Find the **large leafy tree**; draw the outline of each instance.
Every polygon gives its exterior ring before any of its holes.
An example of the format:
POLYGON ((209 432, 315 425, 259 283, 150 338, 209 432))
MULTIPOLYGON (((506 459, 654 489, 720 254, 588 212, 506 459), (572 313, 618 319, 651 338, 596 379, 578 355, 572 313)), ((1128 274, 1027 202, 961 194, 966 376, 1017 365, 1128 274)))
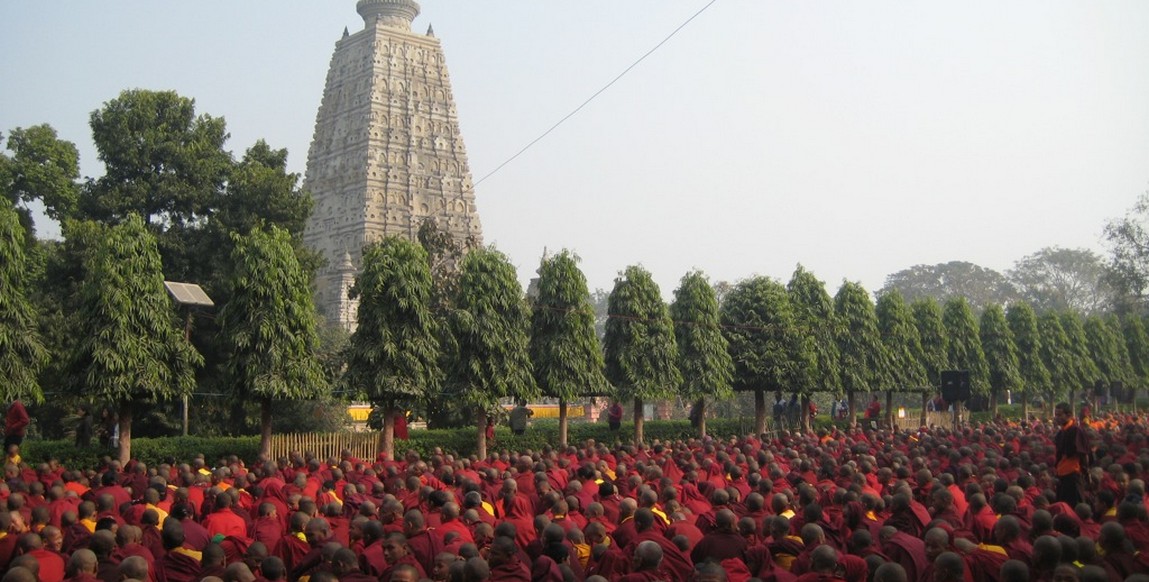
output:
POLYGON ((610 388, 603 373, 604 361, 602 352, 595 330, 595 315, 585 276, 579 268, 576 257, 566 249, 554 256, 544 259, 539 268, 538 292, 532 312, 530 352, 536 382, 543 394, 559 400, 560 443, 566 445, 568 432, 567 403, 580 396, 608 394, 610 388))
POLYGON ((442 381, 437 321, 431 309, 432 278, 426 252, 419 244, 400 237, 389 237, 364 249, 362 269, 350 291, 351 298, 359 298, 358 324, 348 346, 344 382, 352 392, 380 406, 383 412, 382 451, 394 459, 394 414, 397 403, 419 401, 438 391, 442 381))
POLYGON ((1076 395, 1077 390, 1091 390, 1101 374, 1089 350, 1088 339, 1084 329, 1084 323, 1080 314, 1076 312, 1068 311, 1059 313, 1059 318, 1067 339, 1066 350, 1068 361, 1070 402, 1075 405, 1076 395))
POLYGON ((319 340, 316 315, 308 279, 293 250, 290 233, 273 225, 267 229, 254 228, 248 235, 235 234, 228 279, 230 300, 223 307, 220 317, 221 334, 229 356, 225 365, 231 391, 237 399, 259 401, 261 408, 261 451, 266 454, 270 449, 272 422, 272 402, 279 400, 314 400, 326 392, 327 379, 318 357, 319 340))
POLYGON ((196 114, 194 101, 171 91, 135 90, 126 90, 91 114, 90 123, 99 159, 105 164, 105 174, 82 189, 79 201, 80 216, 84 218, 116 223, 132 213, 142 216, 149 229, 155 234, 169 280, 204 282, 207 278, 198 243, 218 196, 230 176, 233 163, 231 156, 224 148, 228 136, 224 119, 196 114))
POLYGON ((856 425, 856 393, 862 391, 867 392, 890 383, 890 362, 878 328, 878 320, 874 305, 865 289, 858 283, 845 281, 835 296, 835 315, 840 324, 838 340, 842 385, 847 395, 850 425, 856 425))
POLYGON ((0 398, 6 401, 22 398, 37 402, 44 398, 36 375, 47 362, 48 355, 40 340, 36 325, 36 311, 26 295, 26 283, 25 230, 21 225, 16 211, 7 200, 0 199, 0 368, 0 377, 5 378, 0 385, 0 398))
POLYGON ((1029 419, 1028 408, 1030 399, 1033 395, 1049 393, 1052 388, 1051 376, 1041 356, 1042 344, 1035 312, 1029 304, 1024 302, 1017 302, 1007 307, 1006 316, 1017 349, 1018 367, 1021 385, 1023 418, 1029 419))
POLYGON ((1138 389, 1145 387, 1147 379, 1149 379, 1149 336, 1146 332, 1143 321, 1139 315, 1132 313, 1126 313, 1121 318, 1123 337, 1129 354, 1131 367, 1134 375, 1131 379, 1132 384, 1131 388, 1138 389))
POLYGON ((1016 391, 1021 385, 1021 380, 1017 350, 1012 331, 1006 319, 1005 313, 999 305, 988 305, 982 314, 979 327, 981 343, 989 373, 990 389, 990 410, 996 416, 1000 396, 1007 391, 1016 391))
POLYGON ((1008 276, 1022 298, 1027 301, 1038 311, 1070 309, 1084 313, 1095 313, 1111 306, 1114 300, 1113 282, 1102 257, 1087 249, 1070 249, 1058 247, 1046 247, 1016 262, 1008 276))
POLYGON ((943 323, 948 333, 947 350, 947 365, 952 369, 970 371, 971 389, 972 394, 988 395, 990 391, 989 374, 987 363, 981 344, 977 320, 975 319, 969 304, 964 298, 958 297, 946 302, 943 312, 943 323))
POLYGON ((190 393, 194 386, 194 367, 202 363, 202 358, 187 341, 175 322, 173 305, 163 284, 164 277, 156 242, 139 216, 130 215, 119 225, 107 228, 86 261, 73 328, 79 340, 70 362, 71 380, 69 384, 77 395, 113 402, 118 408, 120 440, 119 458, 123 463, 130 459, 132 418, 137 406, 190 393))
POLYGON ((677 365, 677 349, 673 324, 659 288, 648 271, 641 267, 631 265, 617 278, 609 299, 609 313, 604 340, 606 377, 614 387, 620 399, 629 399, 634 401, 635 442, 640 444, 643 440, 643 401, 672 398, 683 380, 677 365))
POLYGON ((960 261, 952 261, 933 265, 917 265, 887 276, 885 284, 878 294, 879 296, 891 290, 898 290, 907 301, 913 302, 924 297, 931 297, 943 303, 957 297, 963 297, 976 309, 992 303, 1003 304, 1010 302, 1016 296, 1016 291, 1005 276, 998 272, 972 263, 960 261))
POLYGON ((911 311, 915 325, 917 329, 922 350, 921 362, 925 370, 927 381, 931 387, 937 389, 941 386, 940 377, 941 371, 946 369, 948 360, 948 338, 942 315, 942 309, 935 299, 928 297, 916 301, 911 304, 911 311))
POLYGON ((475 411, 478 425, 478 449, 480 458, 486 455, 485 429, 488 415, 501 398, 532 399, 539 395, 529 354, 530 314, 515 270, 505 255, 491 248, 480 248, 472 251, 463 258, 460 268, 459 284, 452 319, 453 335, 458 345, 458 355, 450 378, 452 395, 461 404, 475 411))
POLYGON ((837 323, 834 312, 834 304, 823 282, 799 264, 786 287, 794 317, 795 325, 808 342, 811 356, 810 365, 800 370, 794 388, 806 395, 819 390, 835 393, 840 391, 840 380, 837 323))
POLYGON ((1135 204, 1122 218, 1112 220, 1105 226, 1105 234, 1111 254, 1109 267, 1111 267, 1110 279, 1116 289, 1131 306, 1142 307, 1146 289, 1149 285, 1149 191, 1140 196, 1135 204))
POLYGON ((682 278, 670 308, 671 317, 674 321, 676 342, 678 350, 678 367, 682 376, 682 393, 684 397, 695 402, 700 436, 705 436, 706 398, 717 400, 728 398, 732 395, 733 362, 728 350, 728 343, 722 332, 720 325, 719 305, 715 291, 703 273, 693 270, 682 278))
POLYGON ((1061 319, 1057 313, 1051 312, 1040 315, 1038 325, 1040 343, 1040 354, 1043 363, 1050 374, 1051 386, 1049 397, 1049 414, 1052 415, 1054 401, 1068 390, 1075 382, 1074 362, 1070 353, 1069 339, 1061 323, 1061 319))
POLYGON ((793 309, 784 285, 769 278, 759 276, 740 281, 727 295, 721 307, 721 318, 734 366, 734 390, 755 392, 755 431, 759 433, 765 430, 766 417, 765 392, 805 388, 798 381, 803 371, 813 365, 814 357, 805 336, 796 323, 793 309))
POLYGON ((77 148, 73 143, 59 139, 55 130, 50 125, 38 125, 27 128, 15 128, 9 133, 7 147, 12 153, 11 157, 0 152, 0 197, 6 198, 9 204, 15 207, 26 232, 25 243, 30 245, 34 241, 31 213, 27 205, 33 202, 42 202, 46 214, 54 220, 59 221, 71 216, 75 208, 79 191, 79 157, 77 148))

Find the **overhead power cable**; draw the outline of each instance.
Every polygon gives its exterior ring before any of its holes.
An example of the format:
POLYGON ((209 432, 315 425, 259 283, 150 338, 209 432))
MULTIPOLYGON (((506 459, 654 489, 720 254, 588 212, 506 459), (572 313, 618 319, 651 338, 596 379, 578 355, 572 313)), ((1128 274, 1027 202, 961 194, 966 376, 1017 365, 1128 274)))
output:
POLYGON ((537 137, 532 140, 518 151, 474 183, 470 190, 473 189, 519 157, 528 150, 551 133, 568 120, 577 114, 600 95, 612 86, 648 57, 659 49, 679 32, 714 4, 718 0, 711 0, 687 19, 653 47, 627 67, 615 77, 585 100, 573 110, 559 120, 537 137))

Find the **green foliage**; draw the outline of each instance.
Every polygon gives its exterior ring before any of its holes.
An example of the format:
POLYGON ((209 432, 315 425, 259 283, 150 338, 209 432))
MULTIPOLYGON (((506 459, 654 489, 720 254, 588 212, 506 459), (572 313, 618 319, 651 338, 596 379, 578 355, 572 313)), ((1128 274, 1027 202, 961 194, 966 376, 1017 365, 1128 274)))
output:
POLYGON ((1018 261, 1009 273, 1010 279, 1020 294, 1038 312, 1072 310, 1084 313, 1095 313, 1113 305, 1114 293, 1111 277, 1102 257, 1087 249, 1070 249, 1058 247, 1047 247, 1018 261))
POLYGON ((1075 390, 1091 389, 1100 377, 1100 372, 1090 352, 1088 341, 1080 314, 1073 312, 1062 312, 1059 317, 1067 339, 1067 345, 1069 379, 1068 390, 1075 390))
MULTIPOLYGON (((60 221, 71 215, 75 208, 79 192, 77 181, 79 177, 79 153, 74 143, 58 139, 56 130, 45 124, 22 129, 17 127, 10 132, 7 147, 13 154, 11 158, 0 153, 0 194, 13 206, 24 205, 19 211, 26 226, 30 225, 26 205, 34 201, 39 201, 44 205, 45 213, 54 220, 60 221)), ((30 240, 32 233, 29 228, 27 235, 30 240)))
POLYGON ((940 372, 947 368, 948 356, 948 338, 943 320, 941 308, 935 299, 928 297, 916 301, 911 304, 911 311, 915 326, 918 332, 921 349, 920 361, 925 371, 927 381, 930 386, 940 389, 940 372))
POLYGON ((694 400, 705 397, 716 399, 729 398, 732 394, 733 363, 728 348, 728 343, 719 325, 719 305, 715 292, 705 275, 698 271, 693 271, 683 276, 670 309, 670 314, 675 326, 676 345, 678 350, 678 367, 682 377, 682 393, 687 399, 694 400))
POLYGON ((1007 304, 1016 296, 1016 291, 1006 277, 997 271, 959 260, 935 265, 916 265, 888 276, 879 296, 893 290, 899 291, 907 301, 913 302, 929 296, 940 302, 946 302, 959 297, 964 298, 974 308, 979 309, 989 304, 1007 304))
POLYGON ((810 365, 800 373, 795 388, 805 394, 820 390, 837 393, 841 390, 839 362, 840 358, 837 341, 837 323, 832 299, 827 292, 824 284, 812 274, 799 264, 786 288, 793 311, 795 324, 802 335, 806 338, 811 355, 810 365))
POLYGON ((532 313, 530 351, 536 382, 544 395, 569 401, 579 396, 609 394, 609 386, 603 373, 604 359, 595 331, 595 315, 585 277, 577 265, 577 258, 568 251, 564 250, 558 254, 542 261, 539 270, 538 293, 532 313))
MULTIPOLYGON (((259 437, 162 437, 158 438, 133 438, 133 457, 150 466, 155 466, 173 461, 187 462, 199 455, 203 456, 209 466, 214 466, 219 459, 234 455, 250 463, 259 459, 259 437)), ((94 446, 86 449, 76 448, 73 440, 37 440, 29 439, 21 446, 21 454, 27 463, 34 465, 54 459, 69 468, 94 469, 100 466, 105 457, 115 458, 115 451, 93 442, 94 446)))
POLYGON ((71 386, 76 395, 114 402, 163 400, 190 392, 194 386, 193 367, 202 364, 202 358, 186 340, 174 321, 174 309, 163 284, 164 278, 155 239, 148 233, 140 216, 131 215, 120 225, 108 228, 87 257, 78 308, 74 315, 72 327, 78 340, 70 362, 71 386))
POLYGON ((1042 358, 1042 343, 1034 310, 1026 302, 1017 302, 1007 307, 1006 318, 1014 339, 1017 350, 1018 368, 1022 391, 1027 397, 1039 394, 1047 394, 1052 388, 1051 376, 1042 358))
POLYGON ((1109 280, 1124 297, 1125 302, 1143 307, 1145 291, 1149 283, 1149 203, 1149 191, 1140 196, 1135 204, 1122 218, 1110 221, 1105 228, 1105 234, 1111 253, 1109 280))
POLYGON ((529 338, 530 316, 515 270, 505 255, 493 249, 474 249, 463 258, 452 324, 458 347, 458 357, 448 392, 466 406, 479 407, 488 410, 494 407, 499 399, 508 397, 531 399, 539 395, 529 355, 529 338))
POLYGON ((1060 317, 1053 311, 1040 316, 1038 320, 1038 326, 1040 341, 1040 353, 1042 361, 1049 373, 1053 392, 1057 395, 1061 395, 1072 386, 1076 387, 1074 376, 1073 363, 1069 350, 1069 339, 1062 326, 1060 317))
POLYGON ((604 343, 606 376, 618 392, 620 398, 650 400, 673 397, 683 378, 677 367, 677 348, 672 321, 659 289, 648 271, 639 266, 628 266, 621 277, 616 278, 614 287, 609 298, 609 318, 606 324, 604 343))
POLYGON ((899 292, 892 291, 882 295, 877 302, 876 311, 879 331, 888 358, 891 387, 898 388, 914 388, 925 386, 927 381, 926 372, 922 362, 923 350, 911 312, 899 292))
POLYGON ((1121 322, 1123 337, 1129 354, 1131 367, 1134 375, 1131 379, 1135 388, 1144 387, 1149 376, 1149 336, 1146 332, 1142 319, 1138 315, 1131 313, 1127 313, 1121 317, 1121 322))
POLYGON ((25 230, 20 223, 17 213, 8 200, 0 199, 0 368, 0 399, 7 402, 20 398, 38 402, 44 399, 37 377, 40 370, 47 363, 48 354, 41 342, 36 327, 36 313, 26 294, 25 230))
POLYGON ((860 284, 848 281, 843 283, 835 297, 835 314, 839 324, 838 344, 840 355, 840 371, 843 389, 847 392, 868 391, 881 388, 890 382, 890 361, 879 332, 876 311, 869 295, 860 284))
POLYGON ((1004 312, 999 305, 989 305, 983 312, 979 327, 979 335, 989 374, 991 392, 998 395, 1011 390, 1018 390, 1021 386, 1020 366, 1015 342, 1004 312))
POLYGON ((247 235, 234 234, 228 283, 231 298, 220 313, 221 333, 229 355, 226 367, 232 390, 239 398, 270 400, 315 398, 326 391, 326 378, 316 355, 318 345, 317 322, 308 279, 296 258, 288 231, 272 226, 268 230, 254 229, 247 235))
POLYGON ((759 276, 740 281, 727 295, 721 308, 722 322, 734 365, 734 389, 741 391, 817 389, 816 386, 800 384, 803 370, 814 365, 814 355, 805 336, 796 324, 795 316, 785 287, 774 280, 759 276))
POLYGON ((988 395, 990 391, 989 370, 981 344, 977 321, 974 317, 969 305, 964 298, 958 297, 946 302, 943 313, 943 325, 948 332, 947 353, 947 364, 952 370, 969 370, 971 378, 971 391, 975 394, 988 395))
POLYGON ((1114 382, 1129 383, 1133 375, 1127 348, 1120 333, 1119 323, 1114 316, 1112 323, 1104 318, 1095 315, 1087 317, 1083 326, 1090 356, 1097 368, 1098 374, 1093 381, 1103 381, 1107 384, 1114 382))
POLYGON ((363 268, 350 292, 351 298, 359 298, 358 325, 350 340, 344 382, 353 393, 377 403, 405 399, 420 399, 438 390, 442 380, 437 324, 430 307, 432 280, 426 252, 419 244, 397 237, 388 237, 379 243, 368 246, 363 252, 363 268))

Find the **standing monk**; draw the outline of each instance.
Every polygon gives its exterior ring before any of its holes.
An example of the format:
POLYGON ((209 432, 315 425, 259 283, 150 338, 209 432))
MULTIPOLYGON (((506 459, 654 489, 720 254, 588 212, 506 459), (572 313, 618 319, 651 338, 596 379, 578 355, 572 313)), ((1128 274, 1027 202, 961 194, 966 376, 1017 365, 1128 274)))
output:
POLYGON ((1089 465, 1089 448, 1085 433, 1073 417, 1069 404, 1062 402, 1055 406, 1055 421, 1060 428, 1054 439, 1056 450, 1057 501, 1066 503, 1072 508, 1082 501, 1082 474, 1089 465))
POLYGON ((5 429, 4 450, 7 451, 11 445, 21 445, 25 437, 27 428, 30 423, 30 418, 23 404, 18 400, 14 400, 8 408, 5 420, 5 429))

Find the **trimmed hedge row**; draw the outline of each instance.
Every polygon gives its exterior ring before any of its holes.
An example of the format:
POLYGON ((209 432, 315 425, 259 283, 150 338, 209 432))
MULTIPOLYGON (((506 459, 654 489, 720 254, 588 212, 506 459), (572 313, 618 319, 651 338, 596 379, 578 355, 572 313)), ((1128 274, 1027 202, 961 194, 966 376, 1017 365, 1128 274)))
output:
MULTIPOLYGON (((259 453, 259 436, 243 437, 184 437, 136 438, 132 440, 132 457, 151 465, 171 461, 185 462, 201 454, 210 466, 222 456, 235 455, 249 463, 256 459, 259 453)), ((99 466, 103 458, 114 456, 112 448, 98 446, 80 450, 70 441, 29 439, 22 445, 22 455, 25 461, 33 465, 55 458, 65 466, 92 468, 99 466)), ((438 448, 444 451, 467 455, 476 453, 476 428, 432 430, 412 430, 408 441, 396 441, 397 456, 413 449, 424 457, 438 448)), ((558 422, 553 420, 534 421, 524 435, 515 436, 507 428, 497 428, 494 443, 488 443, 488 451, 540 449, 546 446, 558 447, 558 422)), ((624 423, 618 432, 612 432, 605 423, 573 423, 569 424, 569 441, 575 443, 591 439, 610 444, 633 441, 633 423, 624 423)), ((648 421, 643 425, 647 443, 688 438, 697 434, 686 420, 666 421, 648 421)), ((752 421, 744 419, 715 419, 707 421, 708 433, 718 439, 746 434, 752 427, 752 421)))

